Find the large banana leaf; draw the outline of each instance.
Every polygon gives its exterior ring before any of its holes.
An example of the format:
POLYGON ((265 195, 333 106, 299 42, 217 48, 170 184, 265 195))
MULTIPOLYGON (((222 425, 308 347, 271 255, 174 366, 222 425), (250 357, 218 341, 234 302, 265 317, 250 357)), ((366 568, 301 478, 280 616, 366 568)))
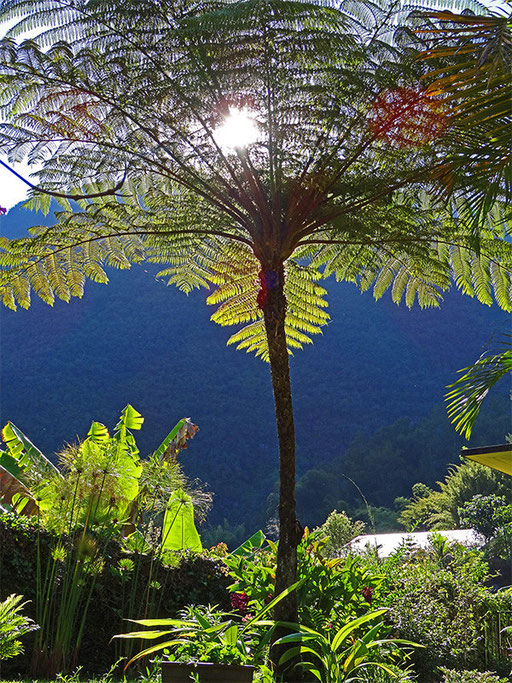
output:
POLYGON ((46 478, 62 477, 61 473, 41 451, 12 423, 8 422, 1 432, 2 438, 7 447, 9 455, 15 460, 19 468, 25 473, 30 474, 30 477, 40 481, 46 478))
POLYGON ((110 437, 107 427, 101 423, 97 422, 92 422, 91 426, 87 435, 87 439, 93 442, 98 444, 102 444, 106 442, 110 437))
POLYGON ((242 556, 249 554, 253 549, 262 547, 266 540, 265 534, 260 530, 256 532, 237 548, 230 554, 242 556))
POLYGON ((120 419, 114 430, 114 437, 122 447, 127 446, 132 456, 137 456, 139 453, 135 440, 130 430, 140 430, 142 426, 144 419, 141 414, 129 404, 123 409, 120 419))
POLYGON ((171 494, 165 515, 162 530, 162 550, 179 550, 188 549, 199 552, 202 550, 202 544, 194 522, 194 510, 191 497, 180 488, 171 494))

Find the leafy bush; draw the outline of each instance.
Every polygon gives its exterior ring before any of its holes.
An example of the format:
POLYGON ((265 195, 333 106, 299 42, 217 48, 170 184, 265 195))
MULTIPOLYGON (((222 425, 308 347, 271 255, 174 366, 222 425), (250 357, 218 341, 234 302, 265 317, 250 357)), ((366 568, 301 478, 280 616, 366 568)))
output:
POLYGON ((469 550, 461 546, 441 543, 438 538, 432 551, 420 553, 407 559, 403 550, 379 565, 386 578, 382 589, 377 595, 376 603, 390 607, 390 618, 399 636, 426 646, 425 650, 414 651, 413 658, 415 669, 422 680, 429 680, 434 677, 435 668, 441 666, 458 667, 463 666, 468 669, 484 670, 490 665, 503 672, 508 665, 506 646, 496 647, 490 640, 496 614, 502 614, 504 621, 503 626, 510 622, 512 611, 512 596, 502 592, 494 593, 484 585, 489 576, 488 569, 480 551, 469 550))
MULTIPOLYGON (((359 560, 352 557, 344 558, 327 558, 323 551, 328 540, 317 531, 310 533, 307 528, 298 549, 298 579, 302 582, 297 590, 300 623, 318 629, 328 624, 341 625, 368 612, 374 599, 378 594, 384 577, 367 569, 359 560)), ((268 539, 265 548, 255 548, 242 555, 230 555, 224 560, 229 569, 229 575, 236 581, 229 587, 233 591, 243 592, 249 596, 250 606, 256 610, 261 609, 273 597, 274 589, 277 545, 268 539)))
POLYGON ((361 521, 354 521, 343 511, 339 512, 334 509, 329 515, 323 525, 316 530, 320 536, 326 538, 326 543, 324 547, 324 554, 328 557, 332 557, 338 554, 341 549, 354 538, 364 533, 366 525, 361 521))
POLYGON ((443 675, 442 683, 507 683, 508 679, 499 677, 499 676, 492 672, 464 671, 451 670, 441 667, 440 670, 443 675))
POLYGON ((360 674, 359 679, 360 683, 411 683, 417 680, 415 674, 408 668, 404 670, 392 664, 388 664, 388 668, 390 672, 380 669, 373 668, 373 669, 364 671, 360 674))
POLYGON ((9 659, 23 652, 23 646, 19 638, 31 631, 35 630, 39 627, 33 623, 31 619, 21 614, 21 610, 27 603, 21 603, 22 596, 12 594, 7 599, 0 603, 0 660, 9 659))
POLYGON ((465 526, 473 528, 488 540, 494 537, 499 530, 512 524, 512 506, 507 504, 505 497, 494 494, 484 496, 478 493, 469 501, 464 504, 459 510, 459 514, 461 521, 465 526))

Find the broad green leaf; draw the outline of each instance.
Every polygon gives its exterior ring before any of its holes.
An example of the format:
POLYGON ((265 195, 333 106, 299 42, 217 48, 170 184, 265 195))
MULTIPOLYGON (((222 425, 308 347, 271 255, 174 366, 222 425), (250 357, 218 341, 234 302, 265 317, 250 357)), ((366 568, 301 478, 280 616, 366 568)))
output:
POLYGON ((370 613, 349 622, 348 624, 338 631, 332 642, 332 650, 337 651, 340 646, 349 635, 360 626, 381 616, 388 611, 387 608, 382 608, 370 613))
POLYGON ((28 515, 33 514, 37 511, 37 505, 29 489, 21 481, 2 466, 0 464, 0 501, 17 509, 18 512, 28 515), (28 501, 27 503, 21 503, 22 499, 28 501))
POLYGON ((202 551, 202 546, 199 535, 196 529, 194 521, 194 510, 191 497, 180 488, 171 494, 165 514, 162 530, 162 550, 178 550, 189 549, 198 552, 202 551))
POLYGON ((6 452, 4 451, 0 451, 0 465, 12 475, 21 481, 23 481, 23 468, 19 466, 17 460, 6 452))
POLYGON ((187 441, 189 438, 193 438, 198 430, 198 427, 187 418, 182 418, 167 436, 154 453, 154 457, 160 460, 167 459, 169 458, 168 450, 172 458, 181 450, 187 448, 187 441))
POLYGON ((261 548, 265 542, 266 538, 264 534, 260 529, 249 538, 236 549, 230 555, 241 556, 248 554, 252 549, 257 548, 261 548))
MULTIPOLYGON (((134 662, 148 655, 162 650, 174 645, 181 645, 188 641, 186 641, 179 639, 174 639, 157 644, 140 652, 136 655, 128 662, 124 668, 125 670, 134 662)), ((114 636, 114 638, 126 639, 129 634, 122 634, 114 636)))
MULTIPOLYGON (((305 646, 298 646, 289 649, 280 657, 279 664, 281 665, 301 654, 307 653, 312 655, 316 657, 322 661, 321 655, 313 649, 309 647, 305 646)), ((283 642, 280 638, 279 643, 283 642)))
POLYGON ((175 437, 183 425, 185 421, 183 417, 176 425, 169 434, 168 434, 155 452, 155 457, 160 458, 162 457, 165 451, 171 442, 175 437))
POLYGON ((8 422, 1 432, 2 438, 8 449, 10 455, 18 464, 18 466, 24 470, 30 470, 31 475, 35 475, 40 479, 56 476, 61 477, 59 470, 51 462, 13 423, 8 422))
POLYGON ((193 628, 196 624, 192 621, 173 619, 143 619, 139 620, 131 619, 126 620, 137 624, 148 627, 159 626, 172 626, 178 628, 193 628))
POLYGON ((144 421, 143 416, 129 404, 123 409, 121 414, 120 419, 118 423, 115 428, 115 432, 119 432, 123 429, 136 430, 140 430, 144 421))
POLYGON ((138 457, 134 456, 128 451, 122 450, 118 455, 117 462, 117 466, 119 470, 118 483, 124 498, 129 501, 133 501, 139 493, 139 485, 138 481, 142 473, 143 467, 138 457))
POLYGON ((145 418, 129 404, 123 409, 120 419, 114 430, 114 438, 122 449, 128 449, 130 453, 134 458, 138 456, 139 450, 136 444, 135 439, 130 430, 131 429, 139 430, 145 418))
MULTIPOLYGON (((271 610, 278 603, 288 595, 295 590, 304 583, 305 579, 301 579, 287 588, 274 598, 261 610, 250 620, 246 622, 242 631, 243 633, 250 628, 254 624, 260 622, 262 616, 271 610)), ((278 622, 279 624, 283 623, 286 624, 286 622, 278 622)), ((294 628, 298 627, 295 623, 294 628)))
POLYGON ((106 426, 101 423, 97 422, 92 422, 91 426, 87 435, 87 438, 94 443, 101 444, 106 442, 110 438, 108 430, 106 426))
POLYGON ((114 638, 133 639, 142 639, 149 640, 156 639, 162 636, 171 634, 176 632, 173 630, 167 630, 165 631, 143 631, 131 632, 114 636, 114 638))
POLYGON ((238 627, 234 624, 228 628, 223 635, 222 639, 227 645, 233 646, 237 644, 238 638, 238 627))

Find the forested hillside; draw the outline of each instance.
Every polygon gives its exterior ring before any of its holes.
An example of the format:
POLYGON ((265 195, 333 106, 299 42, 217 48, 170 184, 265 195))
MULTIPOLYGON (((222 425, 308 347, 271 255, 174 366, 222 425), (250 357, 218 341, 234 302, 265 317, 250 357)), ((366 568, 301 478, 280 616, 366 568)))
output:
MULTIPOLYGON (((46 453, 56 452, 63 443, 84 436, 93 418, 113 427, 120 410, 130 401, 146 418, 138 441, 143 451, 151 452, 181 416, 188 416, 201 428, 182 460, 186 473, 205 482, 216 495, 210 523, 245 524, 247 531, 262 525, 271 513, 276 476, 277 454, 273 401, 268 366, 226 345, 230 332, 208 321, 213 310, 205 305, 206 291, 185 295, 154 280, 155 269, 143 266, 112 273, 109 286, 87 284, 84 298, 67 304, 58 300, 52 309, 36 299, 29 311, 1 311, 1 419, 14 421, 46 453)), ((372 505, 392 506, 396 496, 409 494, 411 483, 421 480, 429 484, 444 476, 446 464, 456 461, 461 442, 446 419, 442 404, 445 385, 454 380, 457 370, 473 362, 498 333, 510 330, 510 316, 496 308, 488 308, 456 292, 449 293, 441 310, 422 310, 395 306, 388 296, 378 302, 352 285, 327 281, 331 321, 314 344, 292 358, 300 482, 297 493, 302 522, 318 524, 334 506, 360 504, 357 490, 342 474, 354 479, 372 505)), ((476 444, 502 440, 512 421, 506 381, 486 407, 472 442, 476 444)), ((0 234, 10 237, 21 236, 31 224, 52 220, 17 208, 0 218, 0 234)))

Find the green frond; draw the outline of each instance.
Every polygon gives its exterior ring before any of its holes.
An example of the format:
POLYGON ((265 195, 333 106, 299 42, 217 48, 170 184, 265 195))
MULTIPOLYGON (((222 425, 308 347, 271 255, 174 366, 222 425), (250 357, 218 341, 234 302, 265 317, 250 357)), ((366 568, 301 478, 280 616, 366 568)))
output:
POLYGON ((490 263, 489 258, 481 254, 479 255, 473 255, 471 262, 472 278, 475 295, 480 302, 489 306, 493 304, 491 281, 490 274, 490 263))
POLYGON ((454 274, 456 286, 465 294, 471 296, 475 294, 472 281, 471 252, 466 248, 462 248, 458 246, 452 246, 450 250, 451 262, 451 267, 454 274))
MULTIPOLYGON (((86 279, 106 284, 108 268, 126 269, 143 262, 160 264, 158 277, 186 292, 206 287, 217 324, 241 326, 228 342, 264 358, 268 355, 262 313, 257 304, 261 263, 284 262, 287 306, 285 329, 289 351, 308 343, 329 320, 321 277, 353 282, 379 299, 390 290, 393 301, 435 307, 452 281, 466 294, 510 311, 512 259, 510 211, 503 208, 512 191, 508 127, 511 112, 502 116, 509 91, 509 71, 493 68, 500 56, 479 50, 496 38, 496 22, 473 23, 456 15, 428 17, 435 27, 443 26, 440 42, 431 33, 414 37, 404 14, 411 9, 396 0, 343 0, 339 3, 310 0, 203 0, 185 13, 181 4, 131 0, 120 3, 48 0, 2 0, 0 19, 17 22, 7 38, 0 40, 0 151, 13 162, 23 160, 41 164, 37 182, 47 192, 89 196, 72 202, 61 196, 56 227, 33 229, 30 239, 0 240, 0 295, 6 307, 29 306, 32 291, 46 302, 83 295, 86 279), (429 63, 433 68, 425 80, 450 113, 449 125, 433 141, 414 134, 404 147, 375 124, 384 93, 414 92, 429 63), (259 139, 244 150, 222 150, 214 135, 230 108, 247 107, 253 112, 259 139), (414 59, 421 39, 432 52, 430 61, 414 59), (17 43, 13 38, 26 30, 39 32, 39 38, 17 43), (462 42, 454 28, 463 27, 462 42)), ((34 188, 29 205, 48 211, 49 195, 34 188)), ((400 120, 400 133, 412 122, 400 120)), ((501 61, 509 65, 508 50, 501 61)))
POLYGON ((496 301, 501 308, 509 312, 512 310, 512 279, 511 272, 505 269, 499 263, 491 263, 490 266, 491 280, 496 301))
MULTIPOLYGON (((247 252, 241 269, 239 262, 223 271, 224 280, 207 299, 208 304, 220 304, 210 319, 223 326, 229 325, 246 324, 243 328, 229 338, 228 344, 236 344, 237 348, 252 352, 268 362, 268 349, 262 310, 258 308, 257 297, 260 286, 258 275, 260 267, 258 261, 247 252)), ((329 316, 325 309, 327 305, 325 298, 326 290, 318 284, 321 274, 313 269, 297 264, 293 259, 286 262, 285 293, 287 300, 287 308, 285 320, 285 331, 288 349, 300 349, 306 343, 311 343, 310 335, 321 333, 321 327, 328 322, 329 316)))
POLYGON ((244 350, 255 353, 256 357, 261 357, 266 363, 269 360, 265 329, 263 319, 246 326, 236 333, 231 336, 228 340, 228 345, 237 344, 237 349, 244 350))
POLYGON ((474 424, 484 399, 492 387, 503 377, 512 372, 512 351, 509 334, 503 340, 504 350, 497 354, 491 355, 484 355, 472 366, 461 370, 461 377, 453 384, 448 387, 450 391, 446 394, 447 411, 457 431, 469 439, 474 424))
POLYGON ((385 265, 378 274, 375 280, 373 290, 373 295, 376 300, 380 299, 393 282, 396 276, 398 264, 395 260, 391 260, 391 263, 385 265))

